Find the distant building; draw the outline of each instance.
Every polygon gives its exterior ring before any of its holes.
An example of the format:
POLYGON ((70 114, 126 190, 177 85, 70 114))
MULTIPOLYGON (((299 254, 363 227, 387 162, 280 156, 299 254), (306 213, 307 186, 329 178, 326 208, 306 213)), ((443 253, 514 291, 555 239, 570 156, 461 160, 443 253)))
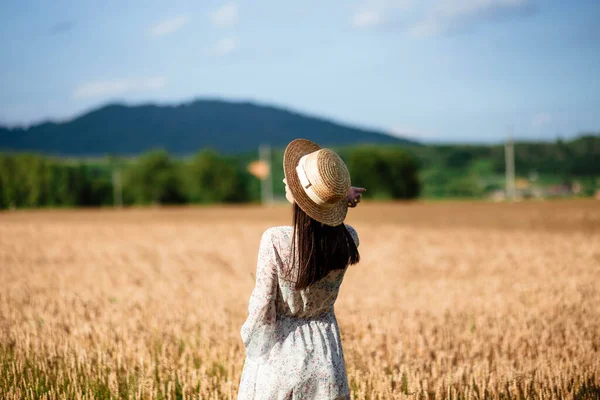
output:
POLYGON ((551 197, 567 197, 573 195, 573 191, 571 185, 565 184, 558 184, 560 185, 555 185, 551 186, 545 190, 546 194, 546 196, 551 197))

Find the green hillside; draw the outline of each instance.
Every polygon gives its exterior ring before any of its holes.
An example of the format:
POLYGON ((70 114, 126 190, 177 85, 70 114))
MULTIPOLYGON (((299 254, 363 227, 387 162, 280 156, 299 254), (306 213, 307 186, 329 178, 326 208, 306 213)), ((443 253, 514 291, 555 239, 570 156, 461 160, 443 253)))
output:
POLYGON ((136 106, 108 105, 92 111, 67 122, 39 124, 26 129, 18 128, 10 129, 0 127, 0 151, 25 151, 64 156, 104 156, 108 155, 133 156, 152 149, 161 148, 175 155, 191 155, 204 148, 211 148, 219 152, 231 154, 255 150, 262 142, 281 147, 298 137, 307 138, 323 145, 352 145, 364 143, 393 144, 416 144, 412 141, 390 136, 380 131, 361 129, 275 107, 247 103, 212 100, 198 100, 189 103, 171 106, 147 105, 136 106))

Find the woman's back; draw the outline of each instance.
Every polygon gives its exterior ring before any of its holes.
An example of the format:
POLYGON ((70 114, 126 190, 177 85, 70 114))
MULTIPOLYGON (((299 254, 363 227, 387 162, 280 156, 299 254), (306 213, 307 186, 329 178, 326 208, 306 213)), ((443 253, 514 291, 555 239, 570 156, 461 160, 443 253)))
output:
MULTIPOLYGON (((278 280, 278 294, 276 302, 277 314, 283 316, 291 316, 299 318, 315 318, 333 310, 346 269, 338 269, 330 271, 324 278, 303 289, 296 290, 294 283, 285 278, 287 271, 299 268, 296 261, 292 266, 292 243, 293 227, 289 226, 272 227, 268 231, 274 243, 278 257, 281 261, 278 266, 277 276, 278 280)), ((358 236, 355 230, 350 225, 345 226, 351 234, 357 247, 358 245, 358 236)))

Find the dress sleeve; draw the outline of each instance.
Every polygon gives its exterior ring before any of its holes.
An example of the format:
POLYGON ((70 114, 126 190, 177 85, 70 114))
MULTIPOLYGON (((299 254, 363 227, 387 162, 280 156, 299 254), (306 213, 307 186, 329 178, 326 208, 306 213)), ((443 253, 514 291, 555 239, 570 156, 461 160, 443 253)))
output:
POLYGON ((278 261, 277 254, 273 241, 272 230, 266 230, 262 236, 258 256, 255 287, 249 301, 249 315, 241 330, 242 339, 246 348, 246 356, 252 358, 262 358, 267 357, 275 342, 276 318, 276 299, 278 287, 277 272, 277 265, 278 261))
POLYGON ((351 235, 357 247, 359 246, 359 239, 357 231, 351 226, 346 224, 345 226, 351 235))

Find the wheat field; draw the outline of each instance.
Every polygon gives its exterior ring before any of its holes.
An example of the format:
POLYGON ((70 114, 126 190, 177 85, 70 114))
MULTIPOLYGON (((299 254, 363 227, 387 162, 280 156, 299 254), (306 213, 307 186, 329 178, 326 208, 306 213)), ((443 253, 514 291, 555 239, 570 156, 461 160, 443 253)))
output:
MULTIPOLYGON (((600 399, 600 201, 580 201, 505 203, 364 204, 349 213, 348 222, 360 232, 362 261, 347 272, 336 307, 353 399, 480 399, 487 398, 600 399)), ((258 207, 155 208, 126 210, 22 211, 0 213, 0 399, 235 399, 244 357, 239 331, 246 315, 261 232, 270 226, 290 223, 290 206, 258 207)))

